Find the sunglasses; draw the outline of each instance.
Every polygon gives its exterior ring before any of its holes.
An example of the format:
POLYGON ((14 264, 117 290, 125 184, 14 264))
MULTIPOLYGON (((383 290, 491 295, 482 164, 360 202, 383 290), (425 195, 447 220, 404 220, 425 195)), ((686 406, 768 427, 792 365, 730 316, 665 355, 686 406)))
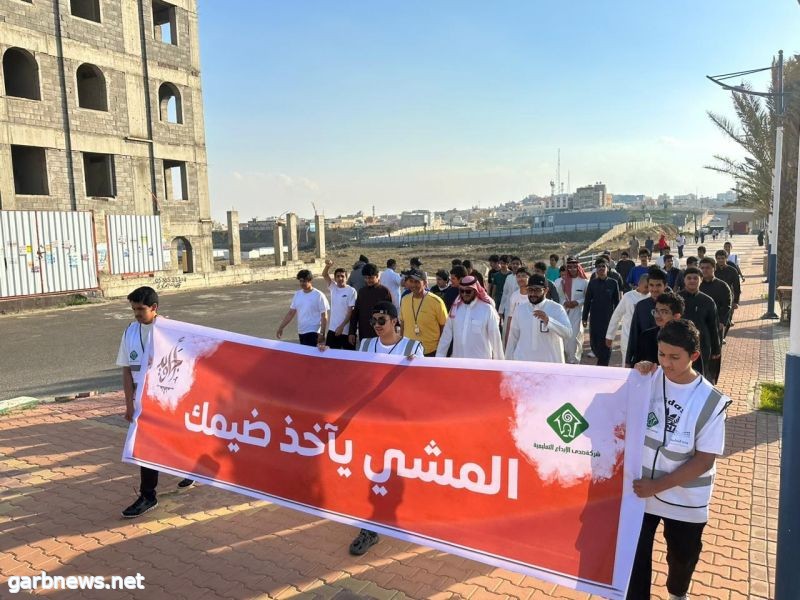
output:
POLYGON ((470 295, 475 293, 475 290, 472 288, 459 288, 459 293, 463 295, 470 295))
POLYGON ((388 317, 378 317, 376 318, 374 317, 369 320, 370 325, 374 327, 376 325, 383 326, 392 320, 388 317))

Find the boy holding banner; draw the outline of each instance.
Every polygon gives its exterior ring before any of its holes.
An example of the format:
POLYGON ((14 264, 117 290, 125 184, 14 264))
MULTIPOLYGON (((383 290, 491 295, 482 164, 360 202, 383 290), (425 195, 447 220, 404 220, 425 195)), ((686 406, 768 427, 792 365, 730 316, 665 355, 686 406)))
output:
POLYGON ((687 594, 702 547, 702 533, 708 519, 708 506, 712 493, 716 456, 723 454, 725 435, 725 410, 731 401, 691 367, 700 355, 699 331, 689 320, 681 319, 667 322, 658 333, 658 366, 651 362, 636 363, 636 370, 650 378, 649 408, 643 458, 642 478, 633 481, 634 493, 647 501, 626 600, 650 600, 653 541, 659 522, 663 520, 668 566, 667 588, 670 600, 688 600, 687 594))
MULTIPOLYGON (((132 423, 134 413, 134 400, 136 391, 143 383, 147 367, 142 361, 157 315, 159 298, 157 293, 153 288, 145 286, 134 290, 127 297, 136 320, 129 324, 122 336, 116 362, 117 366, 122 367, 122 381, 126 405, 125 420, 132 423)), ((142 466, 140 470, 140 494, 136 501, 122 512, 123 518, 135 518, 155 508, 158 504, 156 493, 159 471, 142 466)), ((179 489, 186 489, 195 484, 193 480, 187 478, 178 483, 179 489)))

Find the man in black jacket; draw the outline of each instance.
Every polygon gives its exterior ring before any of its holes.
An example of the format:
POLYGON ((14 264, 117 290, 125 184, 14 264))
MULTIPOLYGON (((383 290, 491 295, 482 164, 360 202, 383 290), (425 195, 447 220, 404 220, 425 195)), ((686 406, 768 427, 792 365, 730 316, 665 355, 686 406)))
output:
POLYGON ((598 366, 608 366, 612 350, 605 344, 605 337, 611 317, 620 299, 620 291, 618 281, 609 277, 609 264, 604 258, 598 258, 595 263, 596 275, 588 283, 584 301, 582 316, 583 325, 586 329, 590 317, 591 317, 590 344, 591 348, 596 357, 598 366))
POLYGON ((683 289, 684 282, 683 281, 683 272, 678 268, 674 266, 674 257, 670 253, 663 256, 664 262, 664 270, 667 275, 667 286, 674 292, 678 292, 683 289))
POLYGON ((631 270, 634 268, 635 264, 629 257, 629 253, 623 250, 620 254, 620 260, 616 264, 616 270, 621 277, 623 282, 623 293, 628 291, 632 288, 627 283, 628 276, 631 270))
POLYGON ((642 360, 658 364, 658 332, 668 321, 681 319, 684 309, 684 303, 683 298, 674 292, 664 292, 655 299, 655 308, 651 310, 655 322, 655 326, 644 331, 637 337, 637 346, 633 350, 631 358, 631 367, 642 360))
POLYGON ((721 347, 719 333, 719 319, 716 305, 711 297, 700 291, 702 272, 697 267, 688 267, 684 273, 684 288, 679 294, 684 299, 685 305, 684 318, 692 321, 700 332, 700 350, 701 356, 694 366, 695 370, 702 373, 711 383, 717 383, 712 379, 711 360, 719 360, 721 353, 721 347))
POLYGON ((643 299, 637 303, 633 313, 628 344, 626 351, 626 366, 632 366, 630 361, 637 346, 639 335, 645 331, 655 326, 655 320, 652 312, 655 307, 655 299, 661 294, 666 291, 666 274, 659 267, 653 266, 648 273, 648 289, 650 297, 643 299))
MULTIPOLYGON (((710 296, 716 305, 720 324, 719 329, 720 340, 724 340, 724 333, 730 318, 733 301, 733 293, 727 283, 715 277, 715 261, 709 257, 706 257, 700 261, 700 269, 703 275, 703 279, 700 285, 700 291, 710 296)), ((713 357, 710 361, 710 375, 709 380, 713 382, 717 382, 721 368, 721 358, 715 360, 713 357)))
POLYGON ((358 292, 355 305, 351 314, 349 340, 350 345, 355 347, 360 340, 378 337, 370 321, 375 304, 382 301, 392 302, 391 294, 387 288, 379 283, 379 274, 376 265, 368 263, 363 266, 361 271, 365 285, 358 292))
POLYGON ((716 265, 715 268, 715 277, 725 282, 730 288, 733 294, 733 300, 729 318, 725 325, 723 340, 726 335, 733 321, 733 316, 734 312, 738 307, 741 291, 740 273, 728 263, 728 253, 724 250, 719 250, 715 252, 716 265))

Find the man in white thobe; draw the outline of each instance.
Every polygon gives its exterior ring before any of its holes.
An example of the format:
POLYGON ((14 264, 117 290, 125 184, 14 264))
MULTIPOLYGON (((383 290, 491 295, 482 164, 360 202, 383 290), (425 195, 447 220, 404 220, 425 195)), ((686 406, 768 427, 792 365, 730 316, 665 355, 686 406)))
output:
POLYGON ((512 317, 506 351, 506 358, 511 360, 564 363, 564 342, 573 336, 572 325, 563 306, 546 298, 547 284, 545 277, 538 275, 532 275, 529 280, 527 290, 529 303, 518 305, 512 317))
POLYGON ((572 336, 565 342, 566 362, 573 364, 580 364, 583 351, 584 331, 582 320, 582 313, 586 290, 588 283, 588 277, 576 258, 568 257, 566 264, 566 271, 563 277, 559 278, 555 283, 562 306, 566 309, 572 328, 572 336))
POLYGON ((436 357, 446 357, 451 341, 453 345, 452 358, 476 358, 502 360, 504 356, 499 328, 499 317, 492 300, 474 276, 469 275, 462 278, 459 285, 459 296, 453 305, 439 341, 436 353, 436 357))
POLYGON ((632 319, 636 304, 641 300, 649 296, 648 287, 648 275, 644 274, 640 278, 637 288, 626 292, 612 314, 606 334, 606 345, 611 348, 618 328, 620 324, 622 325, 620 337, 621 359, 620 364, 621 368, 625 366, 625 355, 627 350, 632 319))

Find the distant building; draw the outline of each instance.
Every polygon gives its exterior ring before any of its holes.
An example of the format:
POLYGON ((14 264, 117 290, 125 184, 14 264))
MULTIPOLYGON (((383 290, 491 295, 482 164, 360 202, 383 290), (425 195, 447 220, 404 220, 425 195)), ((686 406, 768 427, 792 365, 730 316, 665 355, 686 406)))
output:
POLYGON ((727 203, 735 203, 737 200, 737 195, 735 190, 729 190, 722 193, 717 194, 716 199, 717 201, 727 203))
POLYGON ((573 196, 569 194, 557 194, 544 200, 544 209, 548 211, 559 210, 568 210, 573 208, 573 196))
POLYGON ((407 227, 420 227, 429 226, 432 224, 431 211, 425 210, 418 210, 420 211, 402 212, 400 218, 400 227, 404 228, 407 227))
POLYGON ((646 196, 642 194, 613 194, 613 202, 615 203, 628 205, 633 204, 640 204, 644 201, 646 196))
POLYGON ((573 209, 577 210, 593 208, 601 208, 610 206, 611 202, 611 197, 607 194, 606 185, 600 182, 596 184, 577 188, 573 198, 573 209))

